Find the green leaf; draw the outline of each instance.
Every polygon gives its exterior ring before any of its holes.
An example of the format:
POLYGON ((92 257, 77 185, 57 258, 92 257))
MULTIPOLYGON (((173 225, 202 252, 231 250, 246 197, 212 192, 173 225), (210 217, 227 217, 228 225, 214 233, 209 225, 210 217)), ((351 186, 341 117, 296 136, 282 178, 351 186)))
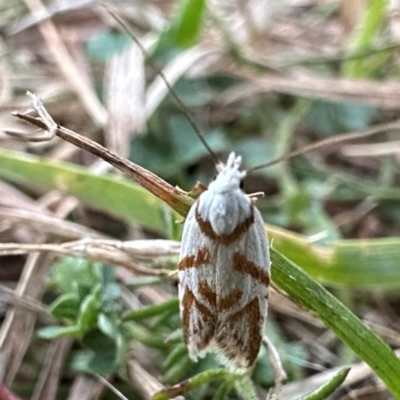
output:
POLYGON ((101 296, 102 290, 101 286, 97 286, 90 295, 86 296, 81 305, 77 323, 83 331, 85 331, 96 326, 99 313, 101 305, 101 296))
POLYGON ((190 47, 196 42, 200 32, 206 3, 205 0, 183 0, 181 8, 181 12, 177 23, 173 30, 176 34, 175 35, 175 42, 178 46, 185 47, 190 47))
POLYGON ((179 302, 177 298, 173 298, 173 299, 166 301, 163 303, 155 305, 144 307, 138 310, 133 310, 127 313, 124 317, 124 321, 135 321, 152 317, 157 316, 167 311, 174 310, 172 311, 179 312, 179 302))
POLYGON ((121 294, 121 290, 122 290, 120 285, 116 283, 109 283, 105 285, 103 293, 103 300, 106 302, 111 302, 115 301, 119 299, 121 294))
POLYGON ((321 400, 325 399, 330 395, 343 383, 347 376, 351 368, 343 368, 330 380, 315 391, 308 395, 298 398, 298 400, 321 400))
MULTIPOLYGON (((265 160, 273 160, 276 156, 275 148, 272 144, 268 143, 264 140, 255 138, 247 138, 236 142, 234 145, 234 151, 242 156, 243 161, 248 169, 265 163, 265 160)), ((274 166, 270 166, 272 167, 265 170, 262 170, 259 172, 271 176, 277 176, 279 169, 274 166)))
POLYGON ((87 45, 87 52, 90 57, 96 60, 105 62, 109 60, 114 54, 122 51, 126 46, 131 44, 131 39, 126 35, 124 35, 117 31, 109 31, 105 32, 101 32, 93 35, 90 39, 87 45))
MULTIPOLYGON (((155 230, 162 233, 168 234, 165 227, 163 213, 167 207, 161 201, 141 187, 123 178, 115 176, 102 176, 91 173, 87 169, 78 167, 71 164, 46 160, 39 157, 29 156, 23 153, 14 152, 0 149, 0 177, 16 182, 41 185, 45 188, 57 189, 64 193, 70 194, 95 207, 106 210, 115 215, 123 217, 146 228, 155 230)), ((175 219, 179 218, 176 213, 175 219)))
MULTIPOLYGON (((187 391, 195 389, 205 384, 216 380, 220 380, 229 379, 233 377, 238 377, 238 375, 233 375, 228 372, 224 367, 219 369, 213 369, 205 371, 195 376, 185 380, 185 387, 187 391)), ((170 399, 168 392, 163 390, 151 396, 151 400, 166 400, 170 399)))
POLYGON ((80 301, 76 294, 68 293, 58 297, 50 306, 50 312, 54 318, 61 320, 67 320, 71 322, 75 322, 78 315, 81 302, 80 301))
POLYGON ((338 133, 355 130, 360 130, 366 128, 377 114, 377 108, 368 105, 352 103, 341 103, 319 100, 314 102, 313 101, 308 119, 314 129, 323 136, 329 136, 338 133))
MULTIPOLYGON (((371 0, 359 23, 354 30, 355 34, 351 41, 351 48, 355 51, 362 51, 369 47, 372 47, 374 40, 382 25, 387 14, 387 10, 389 3, 387 0, 371 0)), ((371 61, 369 58, 366 59, 362 57, 355 57, 346 61, 343 67, 343 72, 345 76, 353 78, 367 77, 370 76, 373 71, 369 70, 368 65, 371 61)), ((382 53, 374 55, 374 59, 380 59, 383 63, 387 58, 389 54, 382 53)), ((376 66, 379 66, 381 63, 375 61, 376 66)))
POLYGON ((184 343, 180 342, 182 343, 177 344, 173 349, 168 355, 163 362, 163 369, 166 370, 171 369, 178 362, 184 358, 187 360, 189 360, 187 349, 184 343))
POLYGON ((97 374, 105 374, 113 372, 119 365, 119 351, 117 343, 118 338, 111 338, 97 330, 92 330, 85 334, 82 340, 83 345, 92 351, 91 357, 87 361, 86 369, 97 374))
POLYGON ((225 400, 227 399, 229 394, 232 390, 232 386, 233 386, 232 382, 228 381, 224 381, 219 387, 212 399, 213 400, 225 400))
MULTIPOLYGON (((180 112, 169 116, 167 121, 163 121, 161 116, 162 132, 163 136, 161 140, 156 133, 150 133, 144 136, 135 138, 132 142, 130 152, 130 157, 134 162, 166 179, 179 177, 184 169, 190 165, 196 160, 208 153, 200 141, 187 120, 180 112)), ((202 129, 208 144, 215 151, 223 151, 226 147, 226 141, 221 131, 217 130, 208 130, 202 129)), ((193 89, 191 92, 193 97, 193 89)))
POLYGON ((363 360, 368 364, 385 383, 387 387, 396 397, 400 399, 400 361, 386 343, 375 334, 367 327, 349 310, 322 286, 314 280, 306 273, 274 248, 271 248, 272 278, 279 288, 285 291, 293 301, 312 312, 363 360))
POLYGON ((244 400, 259 400, 255 390, 254 385, 250 378, 251 377, 247 374, 243 374, 245 375, 239 376, 234 380, 234 385, 237 391, 244 400))
POLYGON ((161 350, 165 350, 167 346, 166 347, 165 341, 161 338, 159 334, 151 331, 142 325, 130 321, 123 324, 123 325, 128 331, 132 338, 144 344, 149 347, 153 347, 161 350))
POLYGON ((100 313, 98 317, 98 327, 102 333, 112 338, 116 338, 119 333, 119 321, 104 314, 105 313, 100 313))
POLYGON ((38 336, 45 339, 52 339, 64 337, 73 337, 81 334, 82 332, 81 328, 78 326, 71 326, 67 327, 57 326, 50 326, 38 330, 38 336))
POLYGON ((188 357, 186 348, 180 347, 177 346, 171 354, 167 361, 168 365, 168 368, 165 368, 164 379, 166 383, 173 383, 178 381, 182 379, 188 375, 188 369, 192 366, 192 362, 188 357), (171 360, 175 360, 172 362, 171 360))
POLYGON ((99 263, 90 262, 82 258, 64 257, 55 261, 52 267, 50 276, 48 279, 49 284, 56 286, 57 289, 64 293, 73 293, 82 299, 81 294, 87 295, 92 286, 98 283, 98 280, 96 276, 95 269, 101 266, 99 263), (88 289, 83 289, 83 287, 88 289))

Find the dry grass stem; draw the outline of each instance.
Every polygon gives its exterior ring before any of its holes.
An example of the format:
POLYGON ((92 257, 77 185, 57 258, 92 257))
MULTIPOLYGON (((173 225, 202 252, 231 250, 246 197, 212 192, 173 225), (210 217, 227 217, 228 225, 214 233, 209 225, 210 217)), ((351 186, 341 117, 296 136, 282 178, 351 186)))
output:
POLYGON ((39 377, 32 395, 31 400, 40 400, 44 399, 49 400, 55 400, 57 397, 57 393, 64 368, 65 363, 73 343, 73 339, 60 339, 54 340, 49 343, 45 357, 44 363, 40 372, 39 377))
POLYGON ((19 132, 13 132, 7 131, 8 134, 23 140, 40 142, 50 140, 56 135, 73 144, 97 156, 112 165, 119 170, 169 205, 179 213, 185 216, 190 206, 182 191, 178 190, 151 172, 112 152, 95 142, 68 129, 57 126, 37 96, 29 94, 32 100, 32 103, 42 119, 38 119, 25 114, 18 113, 14 113, 15 116, 42 129, 44 133, 37 135, 27 134, 19 132))
POLYGON ((23 296, 19 295, 13 290, 3 285, 0 285, 0 301, 11 305, 15 307, 20 307, 30 311, 36 314, 39 318, 45 322, 50 323, 54 322, 53 318, 44 304, 35 299, 28 296, 23 296))
POLYGON ((90 260, 122 266, 132 272, 142 275, 168 276, 170 271, 164 270, 153 270, 138 266, 137 263, 147 261, 154 261, 156 257, 165 256, 178 253, 178 247, 176 242, 165 243, 163 247, 158 247, 154 242, 146 244, 147 249, 143 248, 137 251, 140 246, 141 241, 137 245, 133 242, 128 242, 126 246, 121 241, 83 239, 78 241, 62 243, 63 244, 38 244, 0 243, 0 255, 19 255, 34 252, 52 252, 77 257, 81 257, 90 260), (173 243, 172 247, 167 246, 173 243), (128 248, 128 252, 124 251, 128 248))
POLYGON ((78 374, 75 378, 71 387, 68 394, 67 400, 98 400, 104 392, 105 388, 103 383, 91 376, 84 374, 78 374))
POLYGON ((49 50, 57 64, 61 72, 63 73, 69 84, 75 90, 83 105, 87 109, 88 113, 97 124, 102 125, 106 123, 108 117, 106 111, 99 101, 93 89, 78 67, 69 53, 67 48, 61 36, 56 27, 53 23, 49 14, 46 8, 40 0, 24 0, 28 7, 33 13, 39 12, 49 18, 39 22, 38 27, 49 50))
MULTIPOLYGON (((139 390, 146 400, 148 400, 156 393, 162 390, 164 387, 161 383, 145 370, 137 361, 133 360, 127 360, 127 366, 128 378, 139 390)), ((173 397, 172 400, 181 400, 185 399, 177 394, 177 396, 173 397)))
POLYGON ((54 216, 47 214, 43 212, 39 214, 37 211, 32 211, 20 209, 15 209, 8 207, 0 207, 0 215, 3 221, 7 221, 10 223, 17 225, 22 224, 26 227, 31 227, 34 231, 38 231, 44 233, 50 233, 54 235, 70 239, 79 239, 84 237, 99 238, 104 238, 105 235, 103 235, 96 231, 78 224, 68 221, 63 220, 54 216))
MULTIPOLYGON (((9 387, 13 382, 29 344, 34 327, 36 316, 29 311, 19 308, 10 308, 0 330, 0 379, 9 387)), ((41 253, 34 252, 29 255, 26 262, 16 290, 17 295, 29 296, 36 299, 42 293, 43 289, 44 275, 47 271, 51 263, 53 257, 46 253, 41 253)), ((71 210, 61 202, 55 213, 55 217, 62 217, 69 214, 71 210)), ((36 239, 43 242, 49 239, 46 235, 42 235, 36 239)), ((66 203, 71 204, 68 198, 66 203)))

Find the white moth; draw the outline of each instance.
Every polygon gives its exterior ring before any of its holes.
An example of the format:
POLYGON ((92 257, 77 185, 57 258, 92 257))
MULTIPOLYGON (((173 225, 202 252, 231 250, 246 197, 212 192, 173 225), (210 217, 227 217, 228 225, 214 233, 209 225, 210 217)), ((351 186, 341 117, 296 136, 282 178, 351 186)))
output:
POLYGON ((191 208, 186 219, 183 231, 179 267, 179 289, 180 311, 183 327, 184 337, 190 357, 195 360, 209 352, 216 353, 223 364, 235 372, 244 372, 253 365, 260 349, 267 310, 268 287, 270 279, 270 263, 267 238, 262 217, 253 204, 254 200, 241 190, 241 182, 247 172, 240 171, 241 157, 231 153, 226 164, 217 165, 218 176, 200 196, 191 208))

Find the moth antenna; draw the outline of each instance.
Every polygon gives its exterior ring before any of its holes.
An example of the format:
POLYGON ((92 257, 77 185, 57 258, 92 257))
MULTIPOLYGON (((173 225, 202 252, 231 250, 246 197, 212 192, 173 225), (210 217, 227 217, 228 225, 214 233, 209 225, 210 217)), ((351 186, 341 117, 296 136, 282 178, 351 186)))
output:
POLYGON ((122 18, 115 12, 108 7, 106 5, 105 7, 110 14, 119 24, 123 29, 131 38, 136 44, 144 55, 146 60, 152 68, 160 77, 164 82, 170 93, 174 99, 177 104, 182 110, 192 128, 202 143, 209 153, 213 160, 215 164, 219 164, 219 159, 211 148, 206 141, 202 133, 198 127, 193 117, 188 109, 169 82, 165 75, 162 71, 157 65, 149 53, 142 44, 136 37, 122 18))
POLYGON ((329 144, 333 144, 356 139, 368 137, 374 135, 390 130, 399 129, 400 127, 400 121, 398 120, 393 122, 385 124, 381 124, 377 126, 364 130, 360 132, 353 132, 345 134, 340 134, 333 137, 321 140, 306 146, 300 149, 294 150, 286 154, 271 161, 252 168, 247 170, 247 174, 251 173, 258 170, 271 166, 299 155, 304 154, 311 151, 325 146, 329 144))

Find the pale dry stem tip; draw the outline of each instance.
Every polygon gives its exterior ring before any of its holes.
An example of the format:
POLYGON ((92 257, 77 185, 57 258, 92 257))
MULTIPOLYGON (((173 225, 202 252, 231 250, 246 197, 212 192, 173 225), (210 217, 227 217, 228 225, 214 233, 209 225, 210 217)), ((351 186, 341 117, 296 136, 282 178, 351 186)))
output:
MULTIPOLYGON (((43 141, 42 139, 41 141, 41 136, 38 136, 35 132, 34 134, 25 132, 26 131, 21 131, 8 128, 7 128, 3 130, 3 132, 14 139, 22 141, 31 141, 29 142, 43 141), (37 139, 39 138, 40 140, 37 139)), ((17 115, 14 112, 13 115, 17 115)))
POLYGON ((194 197, 199 195, 208 190, 208 187, 204 184, 203 183, 198 181, 192 188, 187 194, 188 195, 191 197, 194 197))
POLYGON ((287 382, 287 374, 283 368, 282 363, 277 350, 273 344, 265 334, 262 341, 267 350, 270 360, 274 370, 275 382, 275 387, 268 393, 267 400, 277 400, 281 399, 282 389, 283 385, 287 382))
POLYGON ((252 202, 255 203, 258 199, 263 198, 264 198, 265 195, 264 192, 260 192, 262 191, 258 192, 252 193, 248 195, 252 202))
POLYGON ((126 397, 114 386, 106 379, 98 374, 94 374, 94 375, 98 380, 115 394, 119 399, 124 400, 130 400, 126 397))
POLYGON ((27 90, 27 94, 30 99, 33 106, 37 112, 38 112, 39 116, 45 124, 47 126, 48 132, 52 138, 56 135, 57 125, 47 111, 39 97, 32 93, 28 91, 27 90))
POLYGON ((173 278, 177 276, 178 274, 178 269, 171 271, 169 271, 167 275, 168 275, 169 278, 173 278))
POLYGON ((176 185, 174 188, 175 191, 180 194, 184 195, 188 195, 188 192, 182 189, 178 186, 176 185))
MULTIPOLYGON (((33 142, 37 143, 49 141, 53 138, 49 133, 50 132, 45 131, 42 133, 38 134, 37 131, 33 132, 34 133, 22 131, 10 129, 6 129, 2 131, 8 135, 17 140, 28 142, 33 142)), ((18 116, 18 113, 14 115, 18 116)))
POLYGON ((24 141, 35 142, 41 142, 50 141, 55 136, 58 127, 50 115, 47 111, 40 99, 34 94, 28 91, 27 90, 27 94, 31 101, 33 109, 29 109, 23 113, 18 112, 16 111, 12 112, 12 116, 21 117, 21 115, 26 115, 30 114, 34 109, 38 113, 41 121, 46 127, 39 135, 36 131, 32 133, 11 129, 5 129, 4 133, 18 140, 24 141))

